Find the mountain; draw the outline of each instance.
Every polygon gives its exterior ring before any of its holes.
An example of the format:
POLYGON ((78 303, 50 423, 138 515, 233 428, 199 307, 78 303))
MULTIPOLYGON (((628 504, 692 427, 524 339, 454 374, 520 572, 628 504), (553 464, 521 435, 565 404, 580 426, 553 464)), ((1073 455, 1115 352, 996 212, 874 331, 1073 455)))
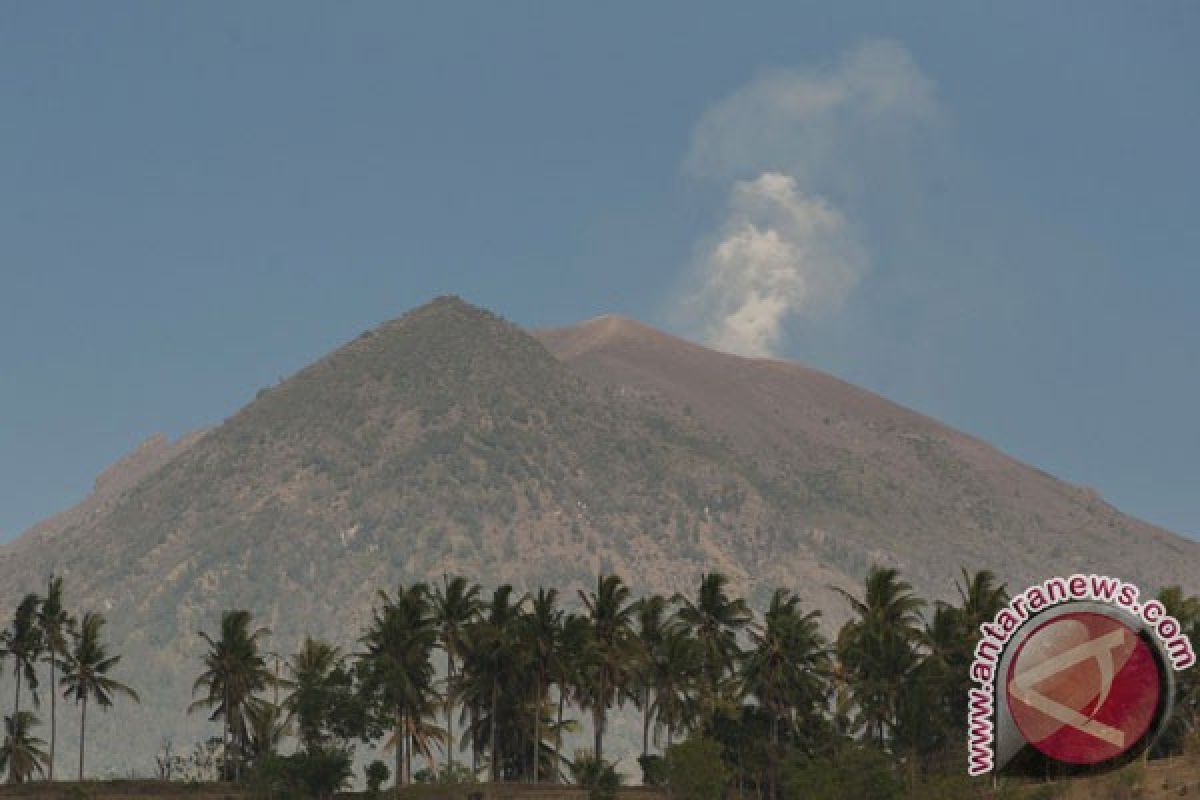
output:
POLYGON ((594 385, 662 407, 664 403, 683 410, 768 473, 805 496, 804 508, 792 531, 810 536, 812 546, 837 545, 828 557, 857 575, 867 562, 884 561, 901 568, 932 594, 945 593, 947 580, 962 566, 987 565, 1015 584, 1042 578, 1049 572, 1098 571, 1132 578, 1148 588, 1174 582, 1195 588, 1199 544, 1120 513, 1091 489, 1074 486, 1011 458, 990 445, 824 373, 794 363, 718 353, 621 317, 607 316, 572 327, 536 332, 547 348, 594 385))
POLYGON ((184 745, 216 729, 185 710, 202 649, 196 631, 212 630, 222 609, 249 608, 274 631, 272 645, 286 655, 306 632, 351 645, 368 617, 376 589, 457 571, 487 583, 556 584, 571 598, 600 572, 617 571, 639 590, 690 590, 702 570, 720 569, 760 606, 772 586, 791 586, 836 622, 845 612, 829 587, 852 585, 871 562, 897 564, 930 596, 945 595, 959 567, 991 567, 1013 582, 1079 568, 1117 573, 1154 588, 1165 582, 1195 583, 1200 546, 1117 513, 1096 496, 1010 459, 985 444, 823 374, 792 364, 719 354, 613 316, 533 335, 456 298, 440 298, 360 337, 268 390, 224 423, 173 445, 158 439, 80 506, 0 548, 0 601, 11 606, 22 592, 40 589, 49 572, 65 575, 72 605, 105 610, 111 621, 110 637, 125 655, 121 672, 143 695, 143 705, 96 716, 93 763, 148 768, 163 734, 184 745))

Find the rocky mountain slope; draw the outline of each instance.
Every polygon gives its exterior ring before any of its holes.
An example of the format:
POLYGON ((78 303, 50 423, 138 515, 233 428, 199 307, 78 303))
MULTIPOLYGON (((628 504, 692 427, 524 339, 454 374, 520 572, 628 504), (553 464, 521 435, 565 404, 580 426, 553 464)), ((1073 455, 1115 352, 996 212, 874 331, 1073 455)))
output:
POLYGON ((1108 571, 1154 586, 1179 580, 1195 589, 1200 546, 1122 515, 1091 494, 1014 461, 981 442, 820 373, 784 362, 743 359, 713 352, 626 320, 607 318, 534 336, 456 298, 441 298, 363 335, 259 396, 222 425, 173 446, 160 442, 120 486, 105 481, 84 505, 0 549, 0 600, 10 607, 21 592, 39 589, 50 572, 65 574, 72 604, 107 611, 126 677, 143 693, 144 703, 95 718, 94 763, 148 768, 163 735, 185 744, 214 730, 185 710, 201 650, 197 630, 212 629, 222 608, 247 607, 274 630, 273 647, 288 654, 305 632, 350 645, 366 620, 376 589, 456 571, 490 584, 586 586, 602 571, 618 571, 640 590, 684 591, 703 570, 722 569, 758 604, 774 585, 793 587, 837 621, 845 612, 828 587, 851 584, 872 561, 899 564, 925 592, 945 595, 959 566, 991 567, 1012 581, 1078 568, 1108 571))

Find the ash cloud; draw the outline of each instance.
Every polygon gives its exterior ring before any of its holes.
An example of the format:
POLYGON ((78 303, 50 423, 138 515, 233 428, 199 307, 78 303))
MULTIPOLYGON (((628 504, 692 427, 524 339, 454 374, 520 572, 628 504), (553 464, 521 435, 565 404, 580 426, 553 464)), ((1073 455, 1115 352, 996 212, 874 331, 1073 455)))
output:
POLYGON ((881 159, 903 160, 909 139, 941 117, 933 86, 901 44, 876 40, 859 45, 825 68, 777 70, 762 74, 706 111, 694 128, 684 168, 695 177, 728 185, 727 215, 715 230, 702 238, 673 312, 714 348, 749 356, 768 356, 778 353, 792 319, 835 312, 870 268, 862 233, 854 224, 853 199, 866 186, 871 191, 885 190, 890 171, 881 159))

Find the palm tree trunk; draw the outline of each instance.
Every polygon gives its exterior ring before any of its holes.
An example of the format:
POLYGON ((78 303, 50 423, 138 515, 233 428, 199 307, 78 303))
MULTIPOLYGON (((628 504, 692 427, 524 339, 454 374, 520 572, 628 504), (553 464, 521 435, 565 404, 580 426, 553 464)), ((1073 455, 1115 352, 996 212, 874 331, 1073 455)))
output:
POLYGON ((232 765, 232 725, 229 704, 229 691, 226 677, 223 681, 223 713, 222 748, 222 780, 230 780, 233 774, 232 765))
POLYGON ((472 759, 472 774, 477 776, 479 769, 479 757, 477 735, 478 737, 477 724, 478 720, 477 705, 473 700, 470 712, 470 719, 469 723, 470 727, 471 751, 472 759))
POLYGON ((447 752, 450 775, 454 776, 456 742, 454 737, 453 720, 453 704, 451 700, 455 671, 453 658, 447 651, 447 690, 446 695, 447 699, 446 712, 447 742, 447 752))
POLYGON ((560 683, 558 695, 558 705, 557 720, 555 738, 555 746, 554 767, 552 771, 552 783, 559 783, 559 766, 561 758, 562 744, 562 730, 564 711, 565 691, 560 683))
POLYGON ((594 754, 597 762, 603 761, 603 742, 605 723, 605 709, 603 705, 597 705, 593 712, 594 734, 594 754))
POLYGON ((50 667, 51 665, 51 684, 50 688, 51 704, 52 709, 51 714, 51 724, 49 757, 49 781, 54 782, 54 776, 55 753, 56 737, 56 667, 54 653, 51 651, 50 667))
POLYGON ((19 658, 17 658, 14 665, 15 681, 15 688, 14 711, 13 719, 16 720, 19 713, 19 704, 21 685, 21 667, 19 658))
POLYGON ((649 691, 648 687, 643 687, 642 693, 643 715, 642 757, 648 756, 650 711, 649 704, 649 691))
POLYGON ((499 763, 497 729, 498 695, 499 691, 498 680, 494 678, 493 682, 491 704, 490 735, 490 746, 492 782, 499 782, 499 763))
POLYGON ((401 714, 397 711, 395 721, 395 730, 394 734, 395 746, 395 776, 394 783, 395 793, 398 798, 399 794, 399 788, 403 783, 403 758, 402 725, 401 714))
POLYGON ((533 768, 533 783, 540 783, 540 765, 541 721, 540 716, 543 693, 543 677, 539 675, 536 688, 536 700, 534 706, 534 733, 532 746, 533 768))
POLYGON ((85 743, 87 695, 84 694, 82 700, 80 735, 79 768, 78 780, 82 783, 84 772, 84 763, 85 743))

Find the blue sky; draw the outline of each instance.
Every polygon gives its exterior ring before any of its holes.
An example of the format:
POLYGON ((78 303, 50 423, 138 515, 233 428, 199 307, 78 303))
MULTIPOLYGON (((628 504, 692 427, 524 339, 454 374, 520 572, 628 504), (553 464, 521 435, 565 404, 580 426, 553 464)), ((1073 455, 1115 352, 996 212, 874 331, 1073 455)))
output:
POLYGON ((760 4, 11 3, 0 4, 0 540, 83 497, 99 469, 158 430, 173 435, 219 422, 268 386, 365 329, 441 293, 457 293, 527 326, 563 324, 614 311, 731 349, 800 359, 955 425, 1065 479, 1094 487, 1122 509, 1180 532, 1200 536, 1200 202, 1200 47, 1200 7, 1193 3, 795 3, 760 4))

